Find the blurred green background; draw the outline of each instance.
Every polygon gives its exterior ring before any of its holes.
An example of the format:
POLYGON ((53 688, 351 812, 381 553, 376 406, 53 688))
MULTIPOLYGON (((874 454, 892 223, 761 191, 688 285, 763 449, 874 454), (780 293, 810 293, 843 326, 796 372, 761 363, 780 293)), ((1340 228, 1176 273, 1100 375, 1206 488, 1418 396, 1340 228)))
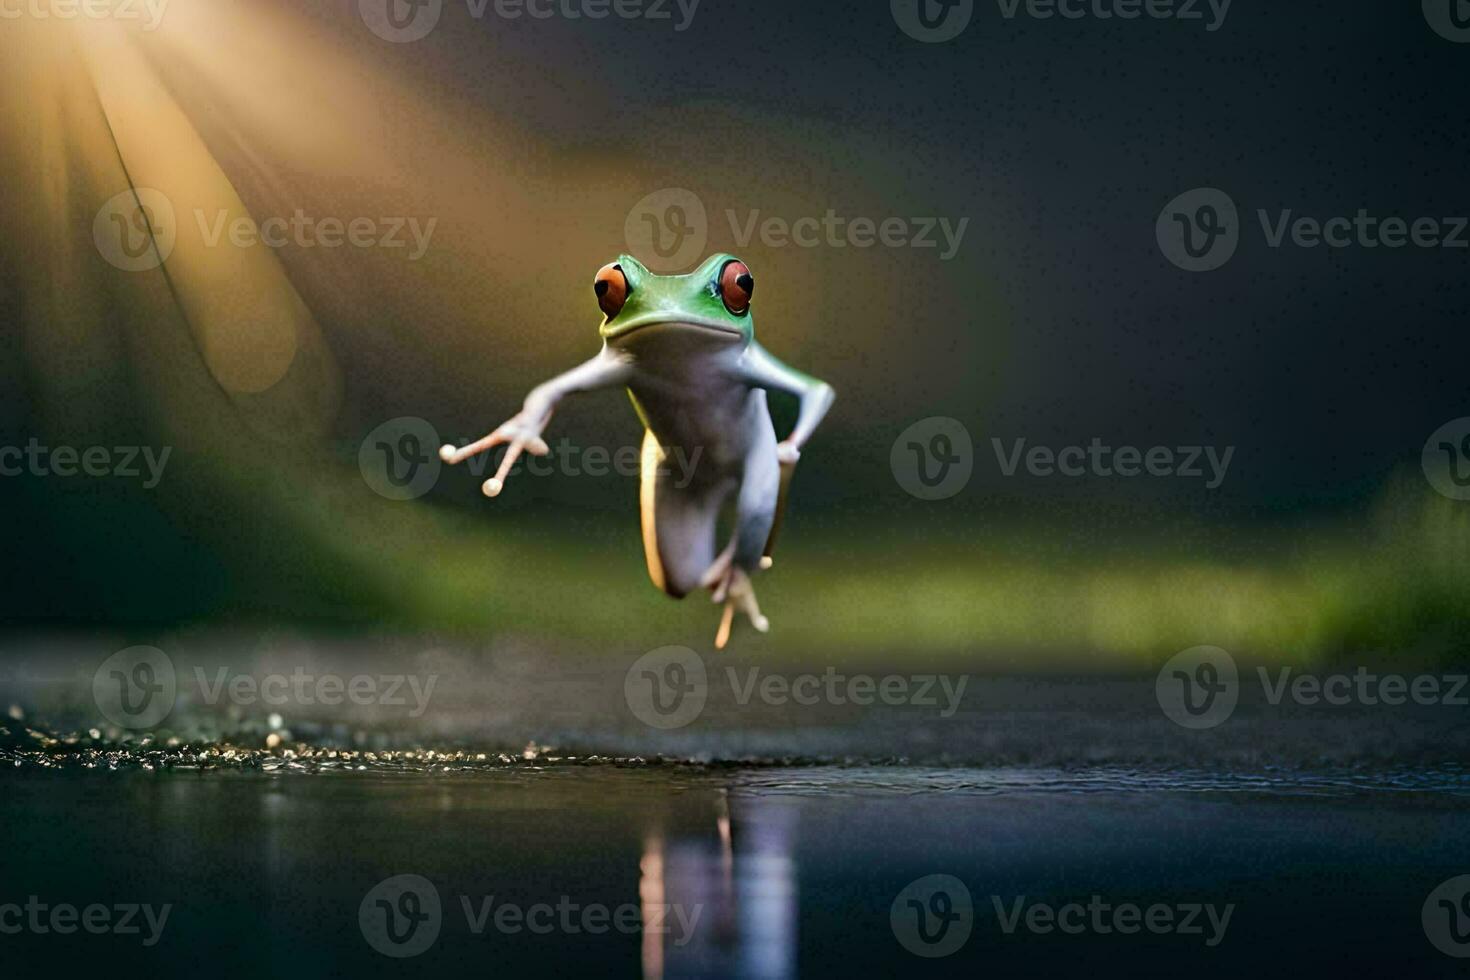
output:
MULTIPOLYGON (((1200 643, 1263 660, 1457 660, 1470 633, 1470 506, 1434 493, 1418 468, 1423 440, 1464 408, 1464 266, 1440 255, 1288 253, 1249 243, 1224 271, 1191 277, 1158 255, 1152 222, 1165 202, 1192 185, 1225 184, 1249 206, 1435 213, 1457 199, 1466 133, 1384 70, 1331 78, 1283 56, 1321 25, 1302 11, 1237 11, 1229 39, 1198 36, 1155 50, 1142 30, 1101 46, 1070 30, 976 31, 963 47, 916 46, 894 30, 884 5, 840 17, 784 4, 710 5, 684 33, 632 21, 479 24, 454 9, 424 42, 390 45, 367 31, 350 3, 182 5, 153 33, 107 23, 19 22, 7 29, 0 90, 0 161, 14 191, 0 200, 0 445, 172 446, 163 481, 26 475, 0 479, 9 566, 0 615, 15 630, 295 623, 337 629, 523 635, 546 647, 707 645, 718 613, 698 597, 672 604, 647 582, 638 535, 635 478, 522 474, 492 503, 465 469, 446 470, 424 497, 393 502, 372 491, 357 465, 363 438, 391 418, 422 418, 447 442, 477 437, 513 413, 530 385, 596 352, 592 273, 625 249, 629 209, 654 191, 687 187, 708 209, 707 251, 737 250, 757 273, 756 333, 778 357, 835 385, 840 399, 801 461, 775 568, 756 583, 774 632, 736 640, 763 657, 896 658, 911 653, 1021 669, 1138 667, 1200 643), (1196 481, 1004 477, 989 440, 1085 445, 1095 435, 1114 445, 1236 447, 1228 480, 1215 491, 1196 481), (923 249, 740 245, 726 217, 823 215, 969 218, 964 246, 951 262, 923 249), (431 247, 416 261, 399 249, 207 246, 197 218, 290 216, 300 209, 315 217, 433 220, 431 247), (975 477, 958 497, 926 503, 903 492, 888 463, 898 433, 930 415, 958 418, 975 438, 975 477), (157 190, 173 207, 172 251, 162 268, 119 270, 94 234, 99 212, 132 187, 157 190), (1141 89, 1130 68, 1139 58, 1216 59, 1218 99, 1141 89), (1288 99, 1259 70, 1267 62, 1292 75, 1288 99), (824 71, 810 78, 799 67, 820 35, 824 71), (729 57, 730 37, 768 40, 729 57), (1231 121, 1250 104, 1252 133, 1231 121)), ((1400 60, 1431 76, 1454 67, 1412 10, 1385 27, 1340 27, 1346 65, 1400 60)), ((586 447, 635 447, 642 435, 625 397, 605 392, 564 406, 547 435, 586 447)))

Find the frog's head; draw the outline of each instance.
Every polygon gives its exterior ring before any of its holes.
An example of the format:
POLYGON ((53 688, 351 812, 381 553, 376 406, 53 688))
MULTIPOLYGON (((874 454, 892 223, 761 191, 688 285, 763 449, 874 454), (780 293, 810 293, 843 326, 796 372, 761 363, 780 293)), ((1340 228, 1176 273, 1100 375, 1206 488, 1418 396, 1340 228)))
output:
POLYGON ((603 339, 614 346, 645 328, 661 325, 665 329, 706 332, 712 339, 748 343, 754 334, 750 305, 754 287, 753 276, 743 262, 724 252, 707 258, 696 270, 685 275, 658 276, 651 273, 635 258, 626 254, 599 270, 593 284, 604 318, 599 331, 603 339))

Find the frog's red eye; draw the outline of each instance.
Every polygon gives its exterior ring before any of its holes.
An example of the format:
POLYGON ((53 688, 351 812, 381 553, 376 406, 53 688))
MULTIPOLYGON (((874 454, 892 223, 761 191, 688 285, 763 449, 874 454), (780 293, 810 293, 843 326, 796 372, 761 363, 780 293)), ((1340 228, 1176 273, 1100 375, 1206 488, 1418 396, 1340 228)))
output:
POLYGON ((719 286, 726 308, 733 314, 742 315, 748 310, 753 295, 754 285, 753 275, 745 264, 737 260, 733 260, 725 264, 720 274, 719 286))
POLYGON ((627 279, 620 265, 615 263, 601 267, 594 280, 594 290, 597 296, 599 307, 610 320, 623 308, 630 290, 627 279))

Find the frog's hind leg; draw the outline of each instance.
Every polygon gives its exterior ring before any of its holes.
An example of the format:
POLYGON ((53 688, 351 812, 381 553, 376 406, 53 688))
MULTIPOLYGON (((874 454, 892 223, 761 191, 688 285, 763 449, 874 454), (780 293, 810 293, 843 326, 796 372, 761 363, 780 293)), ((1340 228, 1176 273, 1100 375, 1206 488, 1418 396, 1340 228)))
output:
POLYGON ((665 453, 651 431, 646 430, 641 455, 640 509, 645 556, 649 574, 654 585, 673 597, 681 598, 700 586, 702 573, 715 561, 715 531, 720 508, 726 493, 724 488, 686 482, 670 468, 663 467, 665 453))
POLYGON ((701 585, 713 590, 713 602, 724 602, 725 606, 715 644, 718 650, 727 644, 736 611, 743 612, 759 632, 769 631, 769 621, 760 613, 750 576, 758 568, 764 567, 763 557, 775 522, 781 474, 772 445, 770 452, 753 452, 748 456, 736 503, 735 524, 729 545, 701 576, 701 585))

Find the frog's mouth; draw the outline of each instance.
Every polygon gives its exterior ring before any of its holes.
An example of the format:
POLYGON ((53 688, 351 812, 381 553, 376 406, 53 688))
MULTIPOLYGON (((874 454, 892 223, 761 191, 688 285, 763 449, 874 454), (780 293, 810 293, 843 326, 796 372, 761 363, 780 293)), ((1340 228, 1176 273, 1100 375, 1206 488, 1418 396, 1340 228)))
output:
POLYGON ((632 317, 625 322, 605 323, 603 330, 604 337, 609 340, 619 338, 648 327, 661 326, 677 329, 687 329, 710 332, 732 337, 739 337, 743 335, 740 329, 728 323, 699 317, 692 317, 687 314, 671 314, 654 311, 632 317))

